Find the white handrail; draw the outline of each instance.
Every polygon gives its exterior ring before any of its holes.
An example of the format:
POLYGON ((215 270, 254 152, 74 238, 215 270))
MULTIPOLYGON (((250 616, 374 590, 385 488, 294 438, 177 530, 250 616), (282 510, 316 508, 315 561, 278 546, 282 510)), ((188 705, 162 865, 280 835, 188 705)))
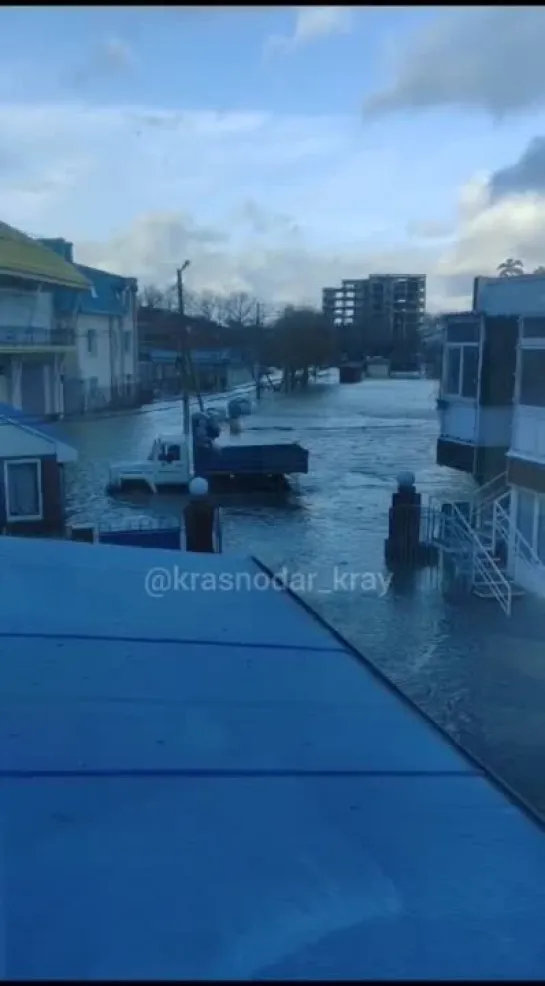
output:
POLYGON ((442 512, 443 523, 456 538, 461 547, 468 546, 471 551, 471 585, 475 586, 475 576, 479 575, 495 597, 508 617, 511 613, 512 595, 512 588, 511 584, 497 564, 486 546, 480 539, 474 529, 461 512, 455 503, 449 502, 450 513, 442 512))
POLYGON ((492 492, 498 487, 503 490, 508 484, 506 471, 505 471, 495 476, 477 489, 474 494, 475 499, 482 501, 485 501, 489 499, 492 492))
POLYGON ((533 547, 521 533, 516 524, 512 522, 509 514, 497 500, 494 506, 493 529, 494 535, 498 535, 509 544, 512 538, 512 543, 515 556, 526 554, 532 565, 545 571, 545 565, 533 547))
POLYGON ((471 550, 471 584, 474 589, 477 584, 477 575, 481 578, 484 585, 488 588, 499 603, 505 613, 509 616, 511 612, 512 596, 512 588, 510 583, 495 561, 486 547, 480 540, 471 527, 463 522, 463 516, 461 524, 458 518, 449 518, 451 527, 458 536, 460 543, 469 542, 471 550), (460 528, 463 533, 460 537, 460 528))

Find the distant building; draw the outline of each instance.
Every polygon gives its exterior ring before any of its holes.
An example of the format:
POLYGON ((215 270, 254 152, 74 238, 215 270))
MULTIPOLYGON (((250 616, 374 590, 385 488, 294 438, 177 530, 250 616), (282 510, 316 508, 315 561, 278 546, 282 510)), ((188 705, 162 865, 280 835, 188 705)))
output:
POLYGON ((345 279, 339 288, 328 287, 323 289, 322 309, 329 321, 339 329, 341 349, 350 357, 371 356, 382 356, 390 358, 393 363, 406 363, 416 356, 419 332, 425 312, 426 300, 426 278, 422 275, 372 275, 364 279, 345 279))
POLYGON ((79 308, 86 297, 90 296, 91 286, 87 278, 68 261, 37 241, 4 223, 0 223, 0 401, 42 417, 62 414, 64 405, 63 384, 66 363, 76 352, 76 331, 79 308), (64 306, 61 314, 55 304, 59 293, 63 296, 64 306))
MULTIPOLYGON (((76 326, 76 346, 66 357, 64 369, 64 413, 83 413, 108 407, 134 404, 138 397, 137 279, 124 277, 76 263, 73 259, 73 244, 61 238, 40 240, 43 244, 74 266, 90 285, 90 290, 80 298, 76 326)), ((55 306, 61 318, 66 311, 69 301, 66 291, 56 291, 55 306)))
MULTIPOLYGON (((194 388, 203 393, 220 392, 252 380, 252 359, 239 346, 233 345, 232 332, 212 320, 197 316, 188 316, 186 322, 190 352, 195 375, 194 388)), ((181 361, 183 353, 183 342, 179 312, 143 306, 138 310, 139 358, 139 375, 143 387, 164 395, 180 393, 181 385, 181 361)))

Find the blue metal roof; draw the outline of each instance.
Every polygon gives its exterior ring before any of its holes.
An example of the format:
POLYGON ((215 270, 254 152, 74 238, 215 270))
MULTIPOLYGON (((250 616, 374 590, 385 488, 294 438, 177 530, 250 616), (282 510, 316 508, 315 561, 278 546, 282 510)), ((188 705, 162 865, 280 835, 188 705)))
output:
POLYGON ((5 951, 5 978, 166 979, 539 979, 545 966, 545 835, 481 772, 290 596, 273 588, 253 562, 229 556, 194 556, 142 549, 0 538, 0 782, 6 850, 9 854, 8 946, 5 951), (175 582, 161 594, 159 580, 175 582))
MULTIPOLYGON (((229 364, 233 359, 238 360, 239 356, 238 351, 232 351, 228 349, 216 350, 201 350, 191 349, 191 357, 194 363, 201 365, 209 365, 213 366, 229 364)), ((180 352, 173 350, 155 348, 143 345, 140 350, 154 362, 175 363, 180 357, 180 352)))
MULTIPOLYGON (((106 314, 119 317, 127 313, 129 309, 128 299, 123 297, 123 290, 128 289, 135 292, 137 287, 137 282, 135 278, 128 278, 73 262, 73 244, 61 238, 56 238, 43 238, 39 241, 76 268, 86 279, 92 287, 92 291, 81 292, 78 299, 80 312, 87 314, 106 314)), ((58 312, 71 312, 74 307, 74 291, 61 288, 55 290, 55 306, 58 312)))
POLYGON ((29 414, 8 404, 0 402, 0 417, 31 430, 36 434, 48 441, 53 441, 58 444, 62 444, 70 448, 70 444, 57 427, 43 422, 43 419, 29 414))
POLYGON ((123 297, 123 292, 126 288, 136 292, 137 279, 124 277, 76 263, 74 266, 92 283, 94 291, 81 296, 81 312, 89 314, 97 314, 106 313, 113 316, 121 316, 127 313, 129 309, 128 299, 123 297))

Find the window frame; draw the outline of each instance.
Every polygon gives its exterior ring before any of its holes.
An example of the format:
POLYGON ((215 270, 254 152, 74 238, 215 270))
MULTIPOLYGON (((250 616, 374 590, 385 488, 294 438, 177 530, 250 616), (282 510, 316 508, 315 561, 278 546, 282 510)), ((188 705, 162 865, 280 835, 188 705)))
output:
POLYGON ((93 328, 86 329, 87 343, 87 355, 92 357, 96 357, 98 353, 98 349, 97 330, 93 328))
POLYGON ((6 459, 4 462, 4 480, 6 517, 7 523, 25 523, 33 521, 40 521, 44 519, 44 506, 42 476, 42 460, 33 456, 32 458, 12 459, 6 459), (9 469, 13 466, 17 467, 23 465, 34 465, 36 469, 38 494, 39 513, 34 515, 13 515, 10 510, 9 469))
POLYGON ((444 348, 444 359, 443 378, 441 392, 441 396, 448 400, 456 400, 462 402, 474 404, 478 403, 481 371, 481 347, 480 342, 446 342, 444 348), (462 393, 462 385, 464 369, 464 355, 463 350, 471 348, 476 350, 478 357, 477 380, 477 385, 475 394, 471 397, 464 396, 462 393), (451 350, 460 350, 460 363, 458 375, 458 387, 457 392, 452 392, 447 389, 448 375, 447 371, 448 367, 449 354, 451 350))
POLYGON ((530 404, 523 400, 521 395, 523 375, 523 363, 525 355, 537 352, 545 352, 545 342, 543 339, 531 338, 522 339, 517 351, 517 356, 515 386, 515 404, 520 407, 541 409, 545 409, 545 401, 540 404, 530 404))
POLYGON ((535 490, 528 489, 523 487, 516 487, 517 502, 516 509, 516 528, 519 534, 529 545, 534 553, 542 562, 545 566, 545 558, 541 559, 539 548, 540 507, 545 508, 545 499, 544 495, 535 490), (519 524, 519 508, 521 496, 528 496, 532 498, 532 534, 530 540, 525 536, 520 529, 519 524))

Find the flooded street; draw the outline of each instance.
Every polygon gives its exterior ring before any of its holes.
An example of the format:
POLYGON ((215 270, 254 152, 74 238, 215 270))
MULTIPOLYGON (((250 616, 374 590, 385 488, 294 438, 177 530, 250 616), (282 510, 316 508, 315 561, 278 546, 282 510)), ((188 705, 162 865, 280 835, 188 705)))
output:
MULTIPOLYGON (((265 394, 259 412, 244 420, 245 429, 300 441, 310 450, 310 469, 283 504, 262 499, 240 498, 223 508, 224 551, 256 555, 275 570, 282 569, 292 577, 302 572, 301 587, 308 601, 443 727, 545 813, 545 782, 542 765, 545 736, 545 640, 541 610, 528 600, 516 600, 512 619, 505 618, 497 603, 469 598, 446 599, 429 571, 384 592, 383 542, 387 532, 388 509, 398 473, 409 468, 415 473, 418 491, 451 497, 463 494, 471 485, 466 476, 434 465, 438 427, 436 405, 437 383, 429 380, 366 380, 357 385, 339 387, 331 378, 298 395, 265 394)), ((139 497, 130 503, 115 501, 105 493, 110 461, 146 456, 157 431, 175 429, 182 420, 178 404, 115 417, 64 425, 63 430, 80 452, 80 461, 68 478, 69 508, 73 519, 111 522, 148 513, 179 518, 183 503, 181 496, 139 497)), ((210 595, 211 620, 215 601, 210 595)))

